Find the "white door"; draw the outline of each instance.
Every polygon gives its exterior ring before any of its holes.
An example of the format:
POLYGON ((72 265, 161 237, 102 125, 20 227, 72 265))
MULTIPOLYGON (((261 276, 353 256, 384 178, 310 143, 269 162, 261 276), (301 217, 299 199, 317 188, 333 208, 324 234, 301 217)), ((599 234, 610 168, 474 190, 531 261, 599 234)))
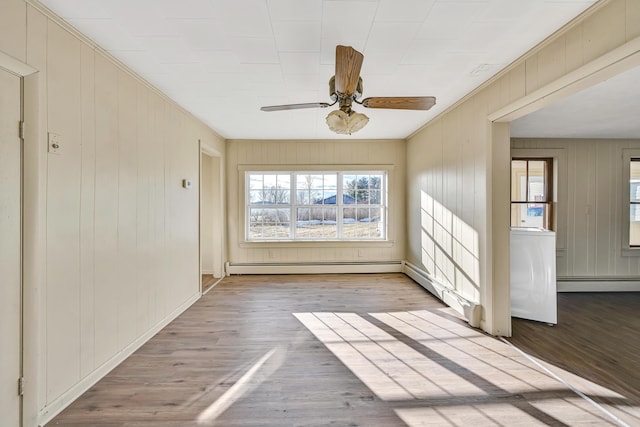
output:
POLYGON ((18 393, 18 381, 21 375, 21 195, 21 141, 19 135, 19 122, 21 118, 21 82, 19 77, 0 69, 0 350, 0 416, 3 426, 15 427, 20 425, 21 411, 21 399, 18 393))

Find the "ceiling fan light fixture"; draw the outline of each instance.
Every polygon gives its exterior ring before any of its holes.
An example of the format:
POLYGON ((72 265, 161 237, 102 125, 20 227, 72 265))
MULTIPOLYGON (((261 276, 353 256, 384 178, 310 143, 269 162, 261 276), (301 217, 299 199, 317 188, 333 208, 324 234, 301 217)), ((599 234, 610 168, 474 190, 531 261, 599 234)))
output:
POLYGON ((336 133, 349 135, 360 130, 368 123, 369 119, 365 114, 359 113, 352 111, 350 113, 340 110, 334 110, 327 115, 326 120, 330 130, 336 133))
POLYGON ((292 110, 306 108, 327 108, 339 102, 339 110, 333 111, 325 118, 328 126, 334 133, 349 135, 360 130, 368 123, 369 119, 366 115, 350 110, 354 102, 365 108, 405 110, 428 110, 435 105, 435 97, 429 96, 374 97, 369 97, 359 101, 363 91, 362 79, 360 73, 364 56, 350 46, 337 45, 336 50, 335 75, 329 79, 329 95, 332 103, 321 102, 297 104, 262 106, 261 111, 273 111, 292 110))

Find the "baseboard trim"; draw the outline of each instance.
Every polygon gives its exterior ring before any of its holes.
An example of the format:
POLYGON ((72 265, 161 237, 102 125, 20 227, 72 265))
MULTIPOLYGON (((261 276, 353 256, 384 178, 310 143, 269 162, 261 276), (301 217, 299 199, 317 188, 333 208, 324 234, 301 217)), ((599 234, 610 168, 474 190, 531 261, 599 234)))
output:
POLYGON ((406 261, 403 264, 403 272, 431 293, 464 317, 471 326, 476 328, 480 327, 482 309, 480 304, 469 300, 460 295, 457 291, 446 286, 441 283, 424 270, 406 261))
POLYGON ((78 382, 68 390, 39 411, 38 420, 38 425, 44 425, 50 421, 63 410, 96 383, 144 344, 157 333, 175 319, 198 300, 201 296, 199 292, 190 297, 182 304, 167 316, 130 344, 125 347, 117 353, 114 356, 78 382))
POLYGON ((314 274, 355 273, 386 273, 403 272, 403 261, 371 261, 369 262, 330 262, 284 263, 226 263, 225 268, 227 275, 242 274, 314 274))
POLYGON ((578 278, 567 278, 557 277, 557 291, 560 292, 640 292, 640 280, 637 278, 578 278))

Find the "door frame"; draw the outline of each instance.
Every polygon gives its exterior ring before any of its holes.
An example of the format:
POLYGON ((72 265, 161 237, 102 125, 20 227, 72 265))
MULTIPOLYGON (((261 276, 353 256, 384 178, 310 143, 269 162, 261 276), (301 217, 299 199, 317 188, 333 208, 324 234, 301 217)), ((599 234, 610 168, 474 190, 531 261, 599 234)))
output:
POLYGON ((17 203, 18 215, 12 220, 13 215, 9 215, 9 225, 17 219, 18 225, 17 242, 17 267, 14 263, 13 255, 9 255, 10 275, 11 281, 9 285, 8 305, 13 306, 15 296, 18 300, 17 313, 11 308, 7 307, 11 318, 8 331, 11 335, 7 337, 7 341, 13 342, 15 330, 13 323, 15 313, 17 317, 17 345, 9 344, 11 365, 17 361, 17 372, 7 366, 6 374, 15 376, 11 381, 15 381, 13 389, 17 394, 17 409, 13 404, 13 400, 16 396, 11 397, 12 403, 7 403, 6 409, 12 411, 11 420, 17 413, 19 426, 23 426, 23 398, 21 390, 23 386, 24 376, 23 360, 24 356, 23 343, 24 337, 23 326, 24 322, 23 303, 23 226, 23 178, 24 174, 23 161, 23 136, 16 122, 22 123, 24 119, 23 106, 23 77, 11 70, 7 69, 0 64, 0 72, 7 78, 9 97, 12 101, 8 104, 9 110, 9 116, 14 118, 17 111, 17 120, 7 128, 9 134, 13 132, 13 136, 8 135, 7 148, 11 153, 6 160, 6 166, 10 173, 17 172, 18 178, 18 183, 9 181, 8 186, 13 188, 8 192, 9 205, 14 207, 15 195, 18 199, 17 203), (17 273, 17 295, 13 295, 15 283, 13 273, 17 273), (17 88, 17 110, 16 112, 14 100, 17 88), (17 360, 12 359, 17 356, 17 360), (13 168, 17 167, 17 171, 13 168))
MULTIPOLYGON (((630 41, 512 102, 488 115, 492 133, 489 140, 492 145, 494 166, 493 179, 489 184, 489 189, 498 197, 493 200, 493 207, 496 212, 503 212, 504 221, 494 220, 488 230, 494 246, 487 251, 495 259, 499 253, 509 255, 510 251, 508 228, 510 221, 509 216, 504 216, 504 212, 508 212, 510 203, 510 189, 504 184, 509 182, 511 151, 509 126, 510 122, 583 90, 640 65, 640 36, 630 41), (510 142, 505 145, 505 138, 510 142)), ((488 326, 485 330, 495 335, 504 335, 497 329, 500 325, 511 333, 510 272, 510 266, 502 260, 505 265, 499 266, 495 261, 493 266, 498 272, 493 281, 487 281, 486 292, 492 300, 485 309, 487 310, 488 326)))
POLYGON ((43 76, 34 68, 0 51, 0 67, 22 78, 22 119, 25 124, 22 151, 22 273, 22 373, 24 385, 22 400, 22 425, 29 426, 38 424, 38 403, 43 389, 39 373, 43 371, 44 358, 40 357, 39 346, 40 341, 39 333, 44 330, 42 326, 43 318, 41 314, 44 307, 45 238, 46 220, 45 212, 46 168, 46 153, 44 129, 41 125, 46 119, 44 107, 45 103, 41 98, 45 93, 41 90, 43 76))
POLYGON ((218 186, 217 191, 220 196, 220 203, 214 203, 213 209, 217 210, 219 220, 217 224, 214 224, 214 234, 219 235, 220 239, 216 243, 220 245, 218 259, 215 261, 220 263, 221 272, 221 276, 219 280, 225 276, 225 271, 224 267, 225 255, 225 218, 224 213, 225 209, 223 179, 224 174, 223 155, 216 149, 206 144, 199 140, 199 192, 199 258, 200 290, 201 294, 203 291, 201 278, 203 273, 202 263, 203 243, 204 238, 202 234, 203 228, 203 194, 202 165, 204 156, 215 158, 220 162, 217 179, 218 186))

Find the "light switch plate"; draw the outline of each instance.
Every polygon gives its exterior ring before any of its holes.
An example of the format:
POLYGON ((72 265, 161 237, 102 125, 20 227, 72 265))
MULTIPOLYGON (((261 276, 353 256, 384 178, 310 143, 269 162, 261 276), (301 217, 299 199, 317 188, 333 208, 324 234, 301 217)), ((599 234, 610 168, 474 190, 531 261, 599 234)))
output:
POLYGON ((62 152, 61 137, 59 134, 54 134, 56 133, 49 132, 48 135, 48 152, 52 154, 61 154, 62 152))

